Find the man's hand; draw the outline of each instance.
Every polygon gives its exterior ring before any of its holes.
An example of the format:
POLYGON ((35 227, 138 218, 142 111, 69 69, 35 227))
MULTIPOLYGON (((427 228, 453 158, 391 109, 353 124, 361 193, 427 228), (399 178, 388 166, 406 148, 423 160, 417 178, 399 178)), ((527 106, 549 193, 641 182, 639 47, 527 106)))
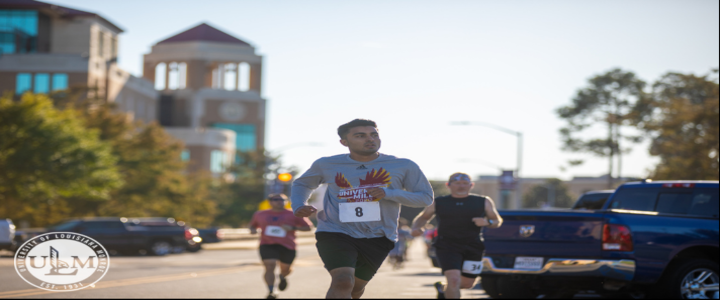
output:
POLYGON ((318 211, 317 210, 314 206, 308 205, 306 205, 301 207, 293 214, 297 217, 308 217, 314 213, 318 211))
POLYGON ((477 217, 472 219, 476 226, 480 227, 484 226, 488 226, 490 225, 486 218, 482 217, 477 217))
POLYGON ((250 233, 253 234, 257 234, 257 228, 253 227, 250 228, 250 233))
POLYGON ((295 229, 295 227, 288 225, 284 224, 280 226, 282 227, 280 228, 282 228, 287 231, 294 231, 295 229))
POLYGON ((380 188, 369 188, 371 189, 367 189, 367 192, 376 199, 381 199, 385 197, 386 195, 384 189, 380 188))
POLYGON ((414 237, 420 236, 424 234, 424 228, 413 228, 411 232, 411 235, 414 237))

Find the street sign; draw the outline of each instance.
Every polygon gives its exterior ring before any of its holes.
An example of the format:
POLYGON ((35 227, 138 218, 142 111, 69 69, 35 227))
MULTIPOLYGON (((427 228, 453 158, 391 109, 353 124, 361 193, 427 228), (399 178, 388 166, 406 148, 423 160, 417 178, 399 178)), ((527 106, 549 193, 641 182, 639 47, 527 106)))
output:
POLYGON ((516 187, 516 180, 514 176, 514 171, 510 170, 503 170, 501 175, 499 179, 500 190, 514 190, 516 187))

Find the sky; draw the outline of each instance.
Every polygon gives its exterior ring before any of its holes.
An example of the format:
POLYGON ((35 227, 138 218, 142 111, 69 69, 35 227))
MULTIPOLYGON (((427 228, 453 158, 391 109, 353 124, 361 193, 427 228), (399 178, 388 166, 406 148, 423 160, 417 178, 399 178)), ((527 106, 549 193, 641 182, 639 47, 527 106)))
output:
MULTIPOLYGON (((456 121, 484 122, 523 133, 522 177, 552 177, 567 179, 577 176, 600 176, 607 173, 607 159, 584 154, 564 152, 558 130, 566 124, 554 113, 558 107, 569 105, 575 93, 586 86, 588 79, 617 67, 632 72, 650 84, 669 71, 703 75, 718 67, 720 26, 718 1, 704 0, 672 1, 661 0, 609 1, 284 1, 204 1, 170 0, 136 1, 52 0, 46 2, 98 13, 126 31, 120 36, 119 65, 136 76, 142 76, 142 57, 157 42, 204 22, 252 44, 264 58, 262 95, 267 101, 266 149, 281 155, 283 163, 305 171, 316 158, 348 152, 335 132, 338 126, 356 118, 376 120, 382 140, 381 152, 414 160, 430 179, 443 180, 456 171, 498 176, 501 169, 516 169, 517 136, 482 126, 451 126, 456 121), (570 159, 586 159, 582 166, 563 168, 570 159)), ((647 141, 632 146, 632 152, 623 157, 622 176, 645 177, 659 160, 649 155, 647 141)), ((595 128, 586 137, 603 136, 602 128, 595 128)))

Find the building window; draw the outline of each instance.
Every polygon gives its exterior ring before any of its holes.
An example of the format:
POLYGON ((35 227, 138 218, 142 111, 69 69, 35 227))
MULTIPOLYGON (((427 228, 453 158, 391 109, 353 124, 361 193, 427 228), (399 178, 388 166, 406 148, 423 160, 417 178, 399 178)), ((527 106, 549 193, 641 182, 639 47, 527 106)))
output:
POLYGON ((34 86, 34 93, 48 93, 49 91, 49 78, 50 80, 49 74, 45 73, 37 73, 36 75, 35 73, 34 86))
POLYGON ((160 63, 156 66, 155 73, 155 89, 158 90, 164 90, 165 88, 166 76, 166 64, 164 63, 160 63))
POLYGON ((256 129, 255 125, 249 124, 239 124, 221 123, 217 123, 212 126, 215 128, 228 129, 234 131, 236 134, 236 149, 242 151, 251 151, 256 149, 257 138, 256 135, 256 129))
POLYGON ((223 77, 224 81, 223 85, 225 90, 236 90, 237 88, 237 75, 236 68, 237 70, 237 65, 233 63, 229 63, 224 65, 224 73, 225 73, 223 77))
POLYGON ((212 150, 211 154, 210 171, 213 173, 219 173, 223 172, 225 167, 228 163, 228 154, 220 150, 212 150))
POLYGON ((184 89, 186 85, 186 75, 187 67, 186 63, 171 62, 168 66, 169 67, 168 76, 168 89, 173 90, 180 89, 184 89))
POLYGON ((250 65, 247 63, 243 62, 238 65, 238 73, 239 77, 238 82, 238 90, 243 91, 248 91, 250 87, 250 65))
POLYGON ((0 53, 32 53, 37 52, 38 12, 33 10, 0 10, 0 53))
POLYGON ((116 37, 112 37, 111 40, 111 58, 117 58, 118 52, 118 48, 117 39, 116 37))
POLYGON ((190 150, 188 149, 183 149, 181 153, 181 160, 184 161, 189 161, 190 159, 190 150))
POLYGON ((54 91, 63 90, 68 88, 68 78, 67 74, 61 73, 56 73, 58 74, 53 74, 52 79, 52 91, 54 91))
POLYGON ((98 31, 98 56, 103 57, 104 43, 104 34, 102 31, 98 31))
POLYGON ((21 94, 31 89, 32 83, 32 75, 28 73, 18 73, 16 77, 16 94, 21 94))

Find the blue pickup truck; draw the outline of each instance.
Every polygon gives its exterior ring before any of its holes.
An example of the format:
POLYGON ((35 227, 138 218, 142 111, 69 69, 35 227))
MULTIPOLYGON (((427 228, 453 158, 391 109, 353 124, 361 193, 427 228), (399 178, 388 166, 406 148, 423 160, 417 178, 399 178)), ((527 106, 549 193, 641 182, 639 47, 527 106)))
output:
MULTIPOLYGON (((719 256, 718 181, 674 181, 654 182, 648 181, 623 184, 595 209, 541 210, 499 211, 505 222, 501 228, 484 231, 486 254, 481 275, 483 288, 492 298, 534 298, 540 295, 555 297, 571 296, 580 291, 588 292, 607 297, 623 294, 638 298, 645 297, 683 299, 718 299, 718 260, 719 256)), ((596 194, 587 197, 601 198, 596 194)))

